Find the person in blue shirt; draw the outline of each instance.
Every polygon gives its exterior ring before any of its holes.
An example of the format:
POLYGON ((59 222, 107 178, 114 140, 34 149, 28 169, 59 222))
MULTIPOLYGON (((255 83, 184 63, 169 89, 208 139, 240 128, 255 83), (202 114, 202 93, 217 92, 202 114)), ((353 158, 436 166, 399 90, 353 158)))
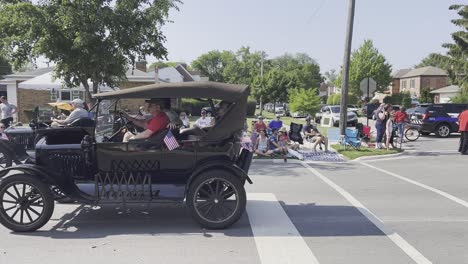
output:
POLYGON ((275 129, 278 130, 282 128, 283 124, 282 120, 280 119, 281 117, 280 115, 276 115, 276 118, 278 119, 270 121, 269 126, 270 129, 273 130, 275 129))

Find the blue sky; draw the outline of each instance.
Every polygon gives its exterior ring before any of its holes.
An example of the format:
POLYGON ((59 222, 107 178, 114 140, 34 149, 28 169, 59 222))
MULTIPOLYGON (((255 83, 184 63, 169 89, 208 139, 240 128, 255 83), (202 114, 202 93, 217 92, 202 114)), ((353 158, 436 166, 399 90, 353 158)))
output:
MULTIPOLYGON (((243 45, 250 46, 252 50, 265 50, 270 58, 286 53, 305 52, 318 61, 323 72, 332 69, 339 69, 343 59, 345 34, 348 4, 348 0, 292 0, 288 1, 266 0, 238 0, 234 1, 218 0, 184 0, 179 12, 172 11, 170 18, 174 22, 163 27, 163 31, 167 38, 166 47, 168 48, 170 61, 184 61, 189 63, 200 55, 211 50, 236 50, 243 45)), ((365 38, 373 40, 374 44, 393 66, 393 69, 412 67, 431 52, 443 52, 442 43, 451 41, 450 34, 458 29, 449 21, 457 17, 456 12, 448 10, 449 4, 468 4, 468 0, 356 0, 356 8, 353 39, 353 49, 359 48, 365 38)), ((155 58, 147 58, 151 62, 155 58)))

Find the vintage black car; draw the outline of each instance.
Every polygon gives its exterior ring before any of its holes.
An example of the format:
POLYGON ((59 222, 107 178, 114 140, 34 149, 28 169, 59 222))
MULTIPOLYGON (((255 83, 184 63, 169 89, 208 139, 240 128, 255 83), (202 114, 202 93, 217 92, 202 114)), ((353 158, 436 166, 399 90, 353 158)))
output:
MULTIPOLYGON (((24 232, 37 230, 47 223, 54 210, 54 201, 59 193, 79 203, 94 205, 163 202, 185 203, 191 212, 194 219, 204 227, 215 229, 228 227, 236 222, 245 211, 246 203, 245 182, 253 183, 247 175, 253 154, 245 149, 241 148, 240 133, 244 127, 247 99, 249 92, 249 86, 207 82, 193 82, 191 83, 172 83, 155 84, 94 95, 98 102, 109 99, 192 98, 206 101, 214 110, 213 115, 217 120, 213 127, 202 130, 196 128, 185 130, 179 133, 177 129, 171 131, 180 146, 170 151, 163 141, 169 134, 168 128, 145 140, 131 140, 127 143, 121 143, 121 134, 123 130, 134 131, 133 125, 121 114, 114 125, 101 131, 99 127, 73 127, 38 129, 35 147, 35 157, 31 157, 32 162, 12 166, 0 171, 0 223, 13 231, 24 232), (228 107, 224 115, 219 116, 214 105, 220 101, 228 107)), ((99 112, 99 103, 96 109, 96 117, 99 112)))

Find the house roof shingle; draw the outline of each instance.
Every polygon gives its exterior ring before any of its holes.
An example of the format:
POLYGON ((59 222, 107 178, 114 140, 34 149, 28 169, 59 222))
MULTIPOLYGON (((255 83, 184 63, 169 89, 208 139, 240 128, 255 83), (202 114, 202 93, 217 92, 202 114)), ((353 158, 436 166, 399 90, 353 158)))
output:
POLYGON ((460 91, 460 87, 457 85, 452 85, 444 87, 431 91, 430 93, 432 94, 449 93, 456 93, 460 91))
POLYGON ((436 67, 430 66, 426 66, 428 67, 425 67, 414 69, 410 71, 401 77, 402 78, 406 78, 420 76, 447 76, 447 73, 442 69, 436 67))
POLYGON ((392 74, 392 76, 393 78, 398 79, 405 75, 406 74, 412 70, 410 69, 401 69, 396 71, 392 74))

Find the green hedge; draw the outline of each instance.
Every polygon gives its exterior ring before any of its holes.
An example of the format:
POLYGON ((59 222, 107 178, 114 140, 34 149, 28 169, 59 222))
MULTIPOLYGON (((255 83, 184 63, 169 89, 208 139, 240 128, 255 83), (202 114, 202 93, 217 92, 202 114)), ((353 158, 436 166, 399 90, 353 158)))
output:
MULTIPOLYGON (((209 103, 196 100, 197 99, 182 99, 180 107, 178 110, 181 111, 186 111, 190 113, 191 115, 195 116, 199 116, 203 107, 209 107, 209 103)), ((249 99, 247 103, 247 115, 250 116, 254 116, 255 114, 256 106, 256 102, 255 100, 251 100, 249 99)))
POLYGON ((195 116, 200 116, 200 115, 202 108, 210 106, 208 102, 199 101, 195 99, 182 99, 179 111, 186 111, 192 115, 195 116))

